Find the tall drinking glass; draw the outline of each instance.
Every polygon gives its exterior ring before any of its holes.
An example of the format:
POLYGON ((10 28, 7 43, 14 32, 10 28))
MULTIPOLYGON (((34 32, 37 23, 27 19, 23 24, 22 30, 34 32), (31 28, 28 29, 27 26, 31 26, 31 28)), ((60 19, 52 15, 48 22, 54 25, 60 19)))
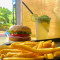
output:
POLYGON ((50 22, 50 18, 48 17, 36 17, 36 34, 37 40, 48 39, 49 26, 50 22))

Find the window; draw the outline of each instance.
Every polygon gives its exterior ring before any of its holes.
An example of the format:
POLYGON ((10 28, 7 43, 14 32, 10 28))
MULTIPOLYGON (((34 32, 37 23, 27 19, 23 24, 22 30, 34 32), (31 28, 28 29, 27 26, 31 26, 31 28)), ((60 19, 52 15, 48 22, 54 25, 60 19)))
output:
POLYGON ((9 33, 7 32, 10 26, 17 24, 16 23, 16 8, 15 10, 16 6, 16 3, 15 2, 17 1, 13 0, 0 0, 0 43, 1 41, 0 45, 4 43, 8 42, 9 37, 6 35, 9 35, 9 33))
POLYGON ((16 16, 15 9, 16 11, 15 6, 15 0, 0 0, 0 31, 5 31, 9 29, 9 27, 16 24, 16 16))

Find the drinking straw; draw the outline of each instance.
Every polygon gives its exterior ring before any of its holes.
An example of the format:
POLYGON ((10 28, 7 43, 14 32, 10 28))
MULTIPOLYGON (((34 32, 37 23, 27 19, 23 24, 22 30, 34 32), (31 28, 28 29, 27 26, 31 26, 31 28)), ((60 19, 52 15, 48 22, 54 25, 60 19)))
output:
POLYGON ((33 14, 33 13, 29 7, 22 1, 23 5, 28 9, 31 14, 33 14))

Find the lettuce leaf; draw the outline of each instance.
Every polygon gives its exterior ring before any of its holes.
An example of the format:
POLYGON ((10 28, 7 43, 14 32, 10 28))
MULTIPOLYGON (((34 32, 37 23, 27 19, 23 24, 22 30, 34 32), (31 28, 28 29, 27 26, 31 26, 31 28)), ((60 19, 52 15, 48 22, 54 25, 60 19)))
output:
POLYGON ((31 34, 31 32, 29 33, 20 31, 16 32, 12 31, 8 31, 9 33, 18 34, 31 34))

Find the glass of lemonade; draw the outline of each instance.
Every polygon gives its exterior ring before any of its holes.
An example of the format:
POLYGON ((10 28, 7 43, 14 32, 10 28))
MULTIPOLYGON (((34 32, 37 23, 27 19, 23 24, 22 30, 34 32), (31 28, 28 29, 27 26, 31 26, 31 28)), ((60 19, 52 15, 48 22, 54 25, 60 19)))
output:
POLYGON ((49 26, 50 22, 50 18, 48 16, 44 15, 40 17, 36 17, 36 34, 37 40, 49 39, 48 38, 49 26))

